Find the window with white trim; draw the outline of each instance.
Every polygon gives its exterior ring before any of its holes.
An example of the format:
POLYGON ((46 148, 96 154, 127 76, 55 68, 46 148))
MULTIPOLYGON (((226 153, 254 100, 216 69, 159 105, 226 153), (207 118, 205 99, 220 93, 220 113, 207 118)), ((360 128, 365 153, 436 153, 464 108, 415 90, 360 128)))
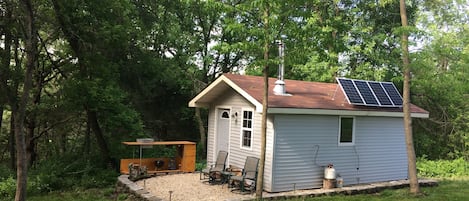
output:
POLYGON ((243 111, 242 127, 241 132, 241 146, 245 148, 251 148, 252 142, 252 130, 253 112, 251 111, 243 111))
POLYGON ((342 145, 353 145, 354 143, 354 118, 352 117, 340 117, 339 124, 339 129, 340 127, 339 134, 339 144, 342 145))

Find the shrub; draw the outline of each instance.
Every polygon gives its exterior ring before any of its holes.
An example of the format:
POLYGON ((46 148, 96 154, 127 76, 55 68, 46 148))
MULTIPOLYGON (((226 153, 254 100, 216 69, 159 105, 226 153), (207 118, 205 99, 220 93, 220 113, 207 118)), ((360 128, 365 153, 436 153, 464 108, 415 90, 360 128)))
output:
POLYGON ((0 183, 0 198, 5 198, 5 200, 9 200, 14 198, 15 194, 16 184, 16 180, 11 177, 7 177, 9 178, 3 179, 0 183))
POLYGON ((459 158, 454 160, 438 160, 434 161, 423 158, 419 158, 417 161, 417 168, 419 176, 424 177, 443 177, 448 178, 465 176, 469 176, 469 163, 465 160, 463 158, 459 158))
POLYGON ((200 171, 206 167, 206 161, 205 160, 203 161, 197 162, 196 165, 196 171, 200 171))
POLYGON ((8 165, 0 164, 0 181, 9 177, 13 176, 15 174, 13 170, 8 167, 6 166, 8 165))
POLYGON ((77 188, 83 189, 107 187, 115 183, 116 177, 119 175, 113 170, 107 169, 103 167, 101 161, 95 162, 85 158, 72 155, 63 156, 55 158, 53 157, 47 160, 44 160, 39 163, 30 171, 28 184, 30 183, 29 190, 30 188, 32 193, 45 193, 58 190, 67 190, 77 188))

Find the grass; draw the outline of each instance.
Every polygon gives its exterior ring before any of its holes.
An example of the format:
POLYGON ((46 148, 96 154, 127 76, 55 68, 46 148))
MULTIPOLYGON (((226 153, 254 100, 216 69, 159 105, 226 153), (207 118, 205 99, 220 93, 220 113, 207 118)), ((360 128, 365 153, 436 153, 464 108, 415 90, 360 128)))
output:
POLYGON ((469 179, 463 179, 461 180, 444 180, 440 181, 438 187, 427 187, 421 188, 422 195, 415 196, 410 194, 408 188, 401 189, 395 190, 386 190, 376 194, 364 195, 366 194, 360 195, 347 196, 343 195, 331 196, 326 196, 313 198, 309 198, 289 199, 289 201, 319 201, 359 201, 363 200, 372 201, 393 201, 397 200, 402 201, 467 201, 469 193, 469 179))
MULTIPOLYGON (((342 195, 332 196, 327 196, 312 198, 289 199, 288 201, 360 201, 364 200, 369 201, 393 201, 397 200, 402 201, 467 201, 469 193, 469 178, 463 179, 449 179, 440 181, 438 187, 427 187, 421 188, 422 192, 422 195, 414 196, 410 194, 408 188, 393 190, 386 190, 376 194, 366 195, 360 195, 346 196, 342 195)), ((99 189, 78 190, 62 192, 54 192, 44 195, 28 196, 28 201, 61 201, 65 200, 70 201, 109 201, 113 200, 124 201, 128 200, 126 195, 115 195, 114 188, 110 187, 109 188, 99 189)))
POLYGON ((28 196, 27 199, 29 201, 65 201, 63 200, 72 201, 113 201, 117 200, 122 201, 126 200, 127 196, 125 195, 121 195, 116 197, 114 188, 105 188, 103 189, 94 189, 78 190, 59 192, 53 192, 46 194, 40 195, 36 195, 28 196))

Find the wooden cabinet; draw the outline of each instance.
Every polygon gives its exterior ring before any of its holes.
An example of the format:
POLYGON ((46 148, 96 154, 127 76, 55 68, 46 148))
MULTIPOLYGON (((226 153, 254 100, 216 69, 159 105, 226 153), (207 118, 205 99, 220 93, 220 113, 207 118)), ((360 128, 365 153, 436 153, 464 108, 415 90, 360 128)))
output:
POLYGON ((170 146, 176 146, 177 152, 175 158, 139 158, 125 159, 121 159, 120 168, 121 174, 129 174, 129 163, 137 164, 141 166, 145 166, 148 174, 165 173, 174 172, 195 172, 196 147, 196 143, 188 141, 167 141, 165 142, 123 142, 123 144, 130 146, 140 146, 140 151, 142 150, 141 147, 146 146, 155 146, 159 145, 170 146), (156 168, 155 164, 158 159, 164 161, 164 166, 161 168, 156 168), (169 167, 170 161, 175 159, 176 166, 175 169, 169 167))
POLYGON ((195 170, 195 164, 196 152, 196 148, 195 144, 185 144, 184 146, 183 144, 183 149, 181 158, 180 167, 181 171, 186 172, 194 172, 195 170))

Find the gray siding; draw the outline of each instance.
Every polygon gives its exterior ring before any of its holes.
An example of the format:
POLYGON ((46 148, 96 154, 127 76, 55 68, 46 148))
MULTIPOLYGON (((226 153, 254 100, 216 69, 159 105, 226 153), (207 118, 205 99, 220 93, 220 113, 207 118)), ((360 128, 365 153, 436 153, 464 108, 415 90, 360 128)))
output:
POLYGON ((333 163, 337 173, 340 173, 344 180, 345 185, 359 183, 407 178, 407 169, 406 154, 402 118, 362 117, 355 117, 355 146, 338 146, 338 116, 296 115, 276 115, 274 120, 275 130, 275 146, 272 185, 272 192, 286 191, 296 189, 322 188, 324 168, 328 163, 333 163))
POLYGON ((273 125, 274 127, 273 120, 273 116, 269 114, 267 121, 266 143, 265 167, 264 170, 264 190, 269 191, 267 192, 272 192, 272 179, 273 175, 272 169, 273 171, 272 163, 273 165, 274 142, 274 130, 273 125))

